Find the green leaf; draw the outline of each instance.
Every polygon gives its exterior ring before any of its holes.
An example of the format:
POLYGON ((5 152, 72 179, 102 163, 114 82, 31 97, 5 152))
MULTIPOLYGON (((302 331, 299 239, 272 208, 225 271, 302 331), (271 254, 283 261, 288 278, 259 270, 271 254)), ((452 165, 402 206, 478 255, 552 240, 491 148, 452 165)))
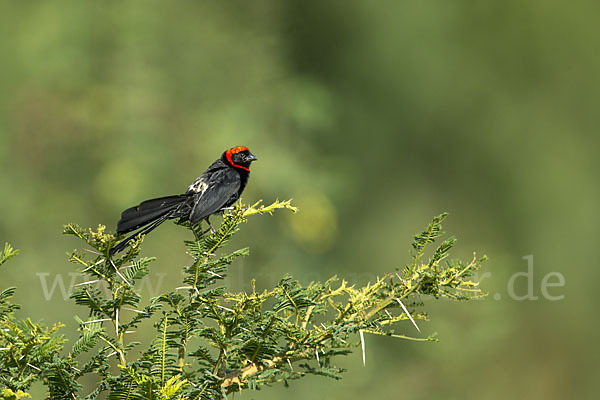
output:
POLYGON ((9 243, 5 243, 4 248, 4 249, 0 255, 0 266, 6 262, 8 260, 18 255, 19 254, 19 250, 15 250, 9 243))

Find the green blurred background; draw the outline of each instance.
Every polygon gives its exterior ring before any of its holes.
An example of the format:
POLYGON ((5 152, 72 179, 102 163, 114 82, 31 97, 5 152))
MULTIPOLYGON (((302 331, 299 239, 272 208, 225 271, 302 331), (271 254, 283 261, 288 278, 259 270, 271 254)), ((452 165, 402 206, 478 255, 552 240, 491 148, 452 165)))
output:
MULTIPOLYGON (((470 259, 473 251, 490 255, 482 285, 490 294, 484 302, 460 303, 426 301, 432 322, 422 325, 426 333, 439 332, 440 343, 419 343, 368 336, 366 368, 358 352, 339 363, 350 369, 340 383, 316 376, 240 396, 251 399, 394 399, 536 399, 595 398, 600 389, 597 305, 597 260, 599 143, 600 53, 599 2, 587 1, 568 3, 548 0, 460 1, 262 1, 244 2, 188 1, 4 1, 0 3, 0 207, 0 242, 8 241, 23 252, 2 271, 1 287, 18 285, 16 301, 25 305, 19 315, 68 324, 62 331, 74 338, 73 314, 85 312, 62 298, 59 286, 47 302, 42 280, 50 287, 57 275, 68 285, 73 270, 64 253, 81 244, 60 234, 63 222, 114 228, 120 211, 146 198, 179 193, 227 147, 246 144, 259 158, 243 198, 248 202, 293 198, 301 213, 253 218, 236 237, 234 246, 251 246, 252 255, 235 266, 228 281, 234 290, 246 290, 254 277, 261 288, 271 287, 286 272, 305 283, 337 274, 361 285, 408 261, 411 235, 421 230, 434 214, 450 212, 445 229, 460 238, 453 256, 470 259), (516 301, 507 288, 512 274, 527 271, 527 255, 534 255, 532 286, 537 300, 516 301), (566 285, 547 288, 550 295, 565 297, 552 302, 540 290, 545 275, 554 272, 562 274, 566 285)), ((144 254, 158 256, 151 275, 155 291, 180 285, 180 268, 187 260, 182 242, 190 233, 168 223, 144 241, 144 254)), ((517 278, 514 291, 521 296, 529 290, 526 278, 517 278)))

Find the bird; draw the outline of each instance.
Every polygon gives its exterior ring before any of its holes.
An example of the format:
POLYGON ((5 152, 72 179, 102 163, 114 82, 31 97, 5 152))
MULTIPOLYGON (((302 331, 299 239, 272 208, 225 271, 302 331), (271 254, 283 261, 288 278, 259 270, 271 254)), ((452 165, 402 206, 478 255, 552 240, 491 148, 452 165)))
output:
POLYGON ((193 182, 183 194, 155 198, 144 201, 123 211, 116 229, 118 235, 136 231, 134 234, 121 241, 109 251, 111 256, 123 250, 139 235, 146 235, 167 220, 179 218, 181 223, 187 221, 193 226, 205 220, 214 233, 214 230, 209 220, 210 216, 219 212, 235 203, 239 199, 247 184, 250 173, 250 164, 258 159, 246 146, 237 146, 228 149, 197 178, 193 182))

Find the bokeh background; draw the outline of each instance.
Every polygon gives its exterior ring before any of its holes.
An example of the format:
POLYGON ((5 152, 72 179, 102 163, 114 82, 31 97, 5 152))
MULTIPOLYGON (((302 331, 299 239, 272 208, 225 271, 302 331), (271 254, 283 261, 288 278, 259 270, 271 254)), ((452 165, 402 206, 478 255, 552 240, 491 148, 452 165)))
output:
MULTIPOLYGON (((55 278, 69 285, 73 269, 64 253, 80 245, 74 238, 61 236, 62 224, 72 221, 85 226, 107 225, 113 230, 121 210, 146 198, 179 193, 227 147, 247 144, 259 158, 244 196, 246 202, 293 198, 301 213, 253 218, 236 237, 233 246, 250 246, 252 255, 233 267, 229 283, 234 290, 246 290, 252 277, 266 289, 287 272, 305 283, 336 274, 360 285, 409 261, 411 235, 421 230, 434 214, 450 212, 445 229, 460 238, 453 256, 470 259, 473 251, 490 255, 482 285, 489 294, 487 300, 465 303, 426 301, 432 322, 422 324, 425 334, 438 331, 440 343, 419 343, 367 336, 367 365, 363 368, 360 351, 339 362, 350 370, 340 383, 318 376, 241 395, 251 399, 393 399, 536 399, 595 398, 600 389, 597 304, 599 275, 596 254, 598 235, 600 54, 599 3, 591 0, 568 3, 550 0, 458 1, 258 1, 249 2, 167 1, 4 1, 0 3, 0 242, 10 242, 23 253, 3 268, 0 287, 19 286, 16 301, 25 305, 19 315, 68 325, 62 331, 72 339, 75 334, 74 314, 85 312, 63 298, 59 285, 48 295, 55 278), (531 288, 537 300, 517 300, 507 291, 511 275, 527 271, 529 254, 533 256, 533 275, 515 279, 515 293, 522 296, 531 288), (548 287, 549 294, 563 298, 552 302, 540 290, 544 277, 554 271, 563 275, 565 286, 548 287)), ((144 241, 144 254, 158 257, 152 268, 154 291, 179 286, 180 268, 187 260, 182 242, 190 233, 167 223, 144 241)), ((33 392, 41 399, 41 386, 33 392)))

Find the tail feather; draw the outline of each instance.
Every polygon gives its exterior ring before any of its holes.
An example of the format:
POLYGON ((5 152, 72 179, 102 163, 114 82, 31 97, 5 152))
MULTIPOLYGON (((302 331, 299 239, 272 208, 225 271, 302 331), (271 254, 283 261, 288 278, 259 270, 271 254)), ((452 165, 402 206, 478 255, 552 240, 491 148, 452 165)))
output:
POLYGON ((122 214, 117 226, 117 233, 121 234, 129 232, 139 228, 155 220, 177 208, 180 204, 186 200, 188 196, 184 195, 176 195, 174 196, 168 196, 145 201, 138 205, 125 210, 122 214))
POLYGON ((119 221, 117 229, 117 233, 121 234, 130 232, 135 230, 169 213, 174 208, 167 208, 165 209, 159 209, 139 215, 133 217, 129 219, 119 221))
POLYGON ((124 250, 129 244, 132 241, 139 235, 146 235, 168 219, 168 215, 164 215, 141 230, 131 235, 117 244, 117 245, 110 250, 110 254, 111 256, 119 252, 124 250))
POLYGON ((143 202, 136 206, 129 208, 122 212, 121 219, 126 220, 144 213, 154 211, 154 210, 166 208, 171 206, 180 204, 188 196, 184 195, 171 195, 173 196, 168 196, 147 200, 143 202))
POLYGON ((173 196, 169 196, 148 200, 141 203, 137 206, 127 209, 121 214, 121 218, 117 224, 117 233, 122 234, 137 230, 139 228, 143 228, 120 242, 115 247, 110 250, 110 254, 112 255, 125 249, 131 241, 135 239, 138 235, 146 235, 169 218, 176 218, 176 213, 179 207, 187 201, 189 195, 177 195, 173 196))

